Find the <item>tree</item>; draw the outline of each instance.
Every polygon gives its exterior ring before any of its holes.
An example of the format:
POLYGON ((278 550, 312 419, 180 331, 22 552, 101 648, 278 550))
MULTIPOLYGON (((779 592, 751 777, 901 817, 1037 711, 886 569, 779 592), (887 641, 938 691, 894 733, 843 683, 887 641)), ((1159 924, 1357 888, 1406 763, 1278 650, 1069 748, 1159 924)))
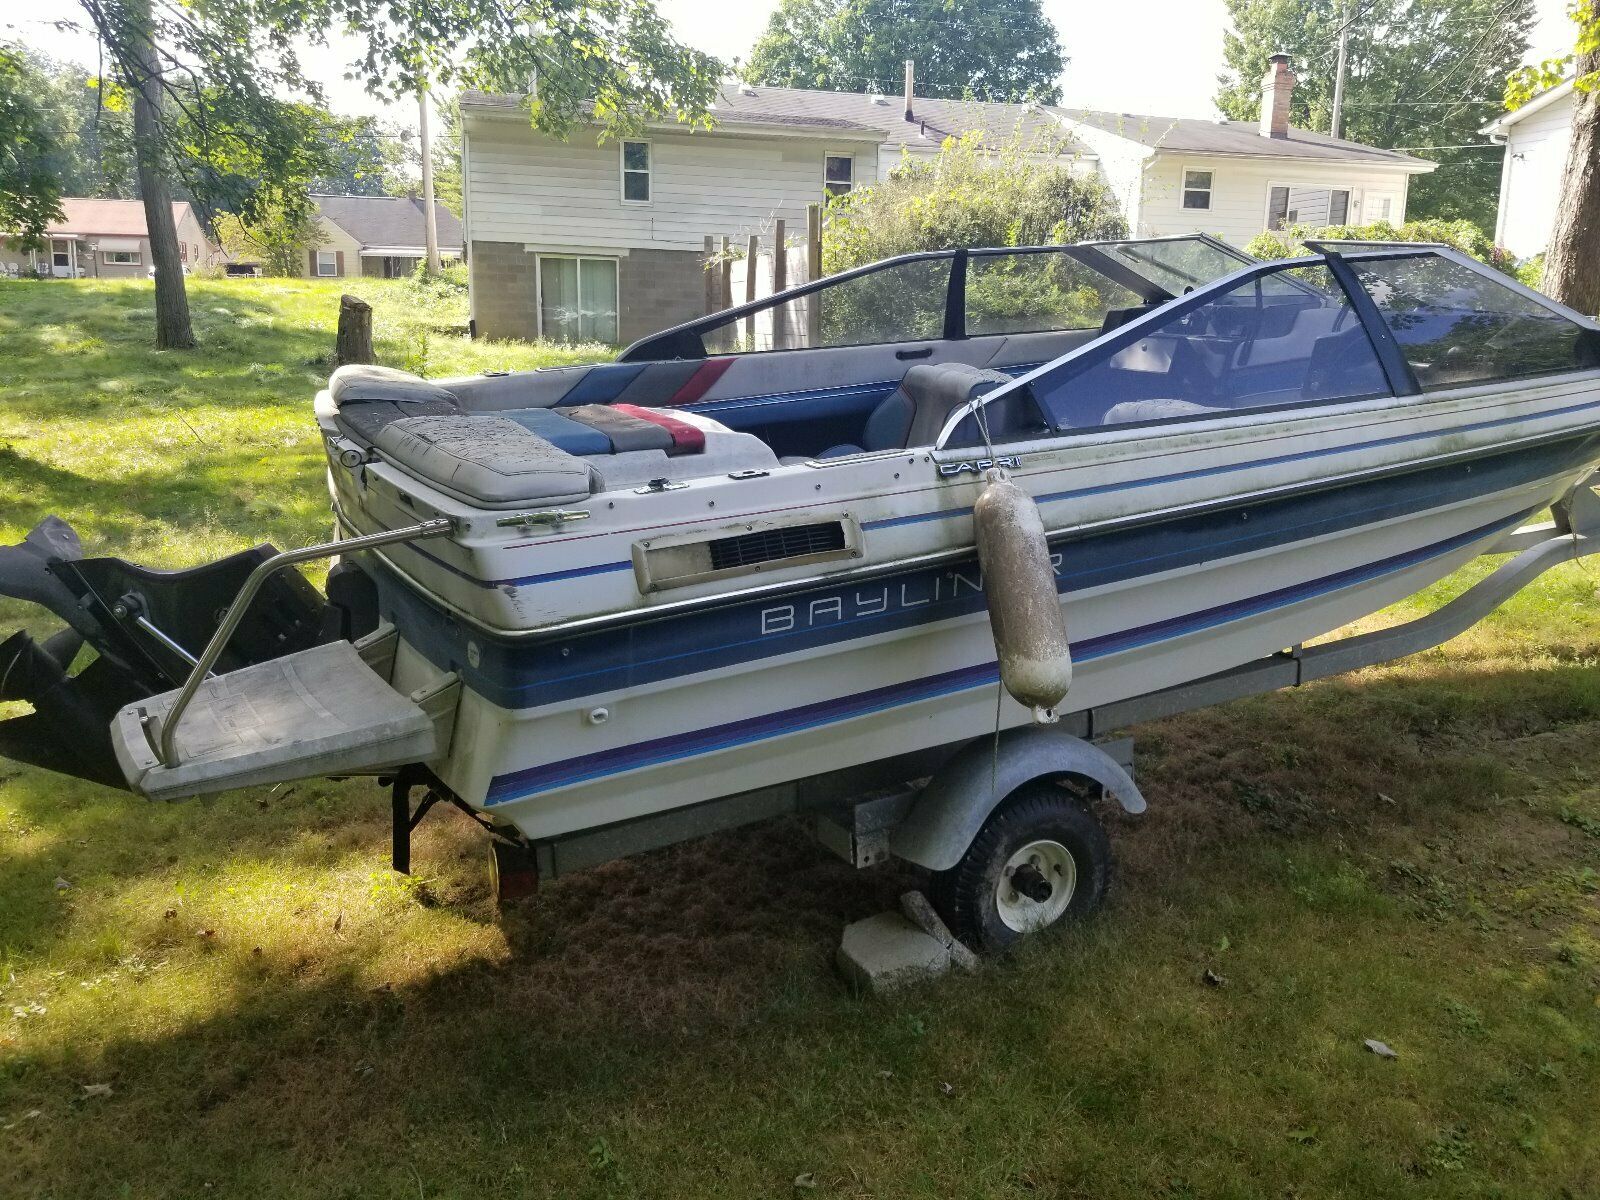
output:
POLYGON ((999 148, 987 148, 977 134, 945 139, 937 158, 927 161, 908 159, 885 180, 859 189, 830 204, 828 232, 824 242, 824 272, 830 274, 900 254, 978 246, 1059 244, 1126 237, 1126 224, 1114 195, 1102 178, 1075 174, 1065 160, 1037 153, 1042 148, 1018 135, 999 148))
POLYGON ((300 206, 287 207, 279 203, 267 206, 249 224, 233 213, 220 213, 214 225, 221 244, 230 255, 242 260, 260 260, 265 274, 273 276, 299 276, 304 269, 308 249, 324 242, 323 226, 313 213, 300 206))
POLYGON ((53 145, 44 155, 44 163, 60 182, 64 196, 135 199, 131 113, 125 107, 117 111, 103 104, 99 80, 79 65, 53 60, 35 51, 25 50, 31 96, 52 132, 53 145))
POLYGON ((1595 0, 1571 0, 1568 13, 1578 28, 1574 53, 1520 70, 1509 77, 1505 97, 1506 107, 1514 109, 1532 99, 1536 92, 1559 84, 1569 73, 1574 81, 1574 104, 1568 154, 1562 190, 1545 259, 1542 288, 1548 295, 1582 312, 1600 315, 1600 3, 1595 0))
POLYGON ((901 91, 904 60, 915 59, 917 93, 937 98, 1056 102, 1060 96, 1058 80, 1065 63, 1055 28, 1044 14, 1039 0, 782 0, 753 49, 743 71, 749 81, 771 85, 860 92, 875 88, 889 95, 901 91))
POLYGON ((441 125, 433 140, 434 186, 436 201, 459 217, 463 210, 463 187, 461 149, 462 143, 461 119, 458 105, 454 98, 447 100, 441 98, 436 106, 441 125))
POLYGON ((62 218, 60 181, 47 165, 55 144, 44 114, 31 98, 34 76, 19 49, 0 44, 0 231, 16 238, 24 248, 31 249, 41 246, 43 234, 50 222, 62 218))
POLYGON ((310 190, 318 193, 356 195, 404 195, 411 185, 403 167, 416 153, 408 145, 409 134, 387 125, 372 116, 345 118, 330 115, 325 117, 318 136, 324 147, 327 166, 310 181, 310 190))
POLYGON ((1229 118, 1253 120, 1259 117, 1260 85, 1270 53, 1289 52, 1299 81, 1291 102, 1291 122, 1298 126, 1326 132, 1330 127, 1338 29, 1351 13, 1342 137, 1439 161, 1437 171, 1412 178, 1407 215, 1422 218, 1465 219, 1492 228, 1502 160, 1477 132, 1495 115, 1505 75, 1523 60, 1535 14, 1533 0, 1227 0, 1234 29, 1224 36, 1225 73, 1219 79, 1218 105, 1229 118))
POLYGON ((261 182, 230 210, 247 223, 274 204, 292 204, 285 183, 305 176, 273 169, 308 161, 307 121, 275 98, 298 95, 325 112, 322 90, 303 76, 294 47, 299 40, 322 41, 332 28, 359 36, 366 50, 350 68, 375 95, 414 96, 426 82, 474 84, 486 79, 540 80, 536 95, 525 103, 530 121, 547 132, 563 133, 580 121, 593 121, 607 134, 633 130, 647 117, 673 117, 706 127, 721 68, 715 59, 678 43, 650 0, 419 0, 403 5, 384 0, 78 0, 99 40, 114 85, 132 101, 140 196, 144 202, 156 275, 157 346, 179 348, 194 345, 169 199, 173 174, 204 195, 221 179, 242 191, 251 178, 261 182))

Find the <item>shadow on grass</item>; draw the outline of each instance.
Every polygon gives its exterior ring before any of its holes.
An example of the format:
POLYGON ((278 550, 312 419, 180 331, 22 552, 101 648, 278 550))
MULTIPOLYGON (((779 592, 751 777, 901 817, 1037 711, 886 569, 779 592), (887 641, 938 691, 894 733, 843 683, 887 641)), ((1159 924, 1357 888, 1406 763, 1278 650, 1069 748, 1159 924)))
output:
MULTIPOLYGON (((1180 1046, 1224 1036, 1219 1018, 1160 1003, 1160 1024, 1124 1028, 1158 978, 1198 975, 1191 941, 1216 942, 1212 921, 1257 935, 1268 957, 1255 989, 1218 1002, 1250 1014, 1262 1065, 1286 1059, 1262 1041, 1288 1046, 1311 1036, 1342 970, 1360 971, 1361 987, 1423 990, 1423 1014, 1443 968, 1477 978, 1449 955, 1479 953, 1476 927, 1443 950, 1424 938, 1399 963, 1364 934, 1411 913, 1410 875, 1391 888, 1385 865, 1442 844, 1452 865, 1409 868, 1474 876, 1458 893, 1465 921, 1491 867, 1511 886, 1595 856, 1579 830, 1539 815, 1531 802, 1550 779, 1575 767, 1565 744, 1536 745, 1600 719, 1600 693, 1590 666, 1496 669, 1414 660, 1410 671, 1362 675, 1160 722, 1140 730, 1148 818, 1116 824, 1125 884, 1099 927, 1044 945, 1020 963, 881 1007, 852 1004, 827 967, 842 924, 891 905, 912 874, 850 871, 785 821, 611 864, 554 884, 526 908, 494 916, 481 873, 482 839, 463 817, 426 825, 417 870, 433 878, 400 921, 321 922, 316 939, 257 952, 225 926, 200 953, 187 930, 142 950, 202 979, 209 1012, 180 1020, 150 1008, 131 980, 127 1000, 148 1014, 135 1025, 38 1046, 0 1073, 0 1086, 48 1115, 17 1131, 19 1180, 43 1194, 107 1194, 131 1179, 138 1194, 195 1195, 216 1180, 242 1194, 351 1195, 434 1194, 529 1195, 546 1167, 541 1146, 564 1145, 566 1194, 655 1194, 653 1187, 622 1187, 594 1145, 641 1138, 639 1121, 712 1140, 678 1152, 717 1156, 712 1120, 739 1123, 741 1143, 797 1174, 788 1128, 759 1113, 794 1113, 795 1127, 820 1137, 840 1102, 881 1128, 902 1119, 863 1094, 880 1072, 969 1071, 1001 1122, 1025 1119, 1010 1103, 1030 1092, 1038 1046, 1065 1036, 1063 1008, 1100 1023, 1113 1048, 1077 1074, 1070 1102, 1040 1093, 1034 1101, 1091 1122, 1106 1156, 1098 1176, 1166 1187, 1159 1168, 1116 1159, 1128 1122, 1152 1123, 1138 1097, 1158 1085, 1194 1101, 1221 1066, 1180 1046), (392 945, 446 919, 474 924, 486 939, 449 953, 392 945), (932 1008, 955 1027, 930 1068, 921 1032, 932 1008), (85 1082, 113 1083, 112 1102, 64 1102, 85 1082), (1254 991, 1276 988, 1282 970, 1286 1008, 1261 1007, 1254 991), (1271 937, 1299 938, 1285 962, 1272 963, 1271 937), (982 1063, 966 1063, 964 1036, 982 1048, 982 1063)), ((34 775, 0 784, 0 795, 60 845, 108 846, 101 875, 74 884, 110 892, 199 866, 216 887, 241 860, 289 877, 365 851, 380 874, 387 833, 382 795, 364 784, 312 785, 293 799, 243 793, 204 805, 156 810, 132 798, 77 791, 64 811, 34 775)), ((1487 995, 1565 1013, 1581 989, 1581 962, 1531 991, 1486 976, 1487 995)), ((40 947, 68 933, 61 905, 7 931, 9 943, 40 947)), ((48 849, 9 862, 43 892, 55 863, 48 849)), ((902 1133, 936 1142, 942 1116, 915 1104, 902 1133)), ((1237 1081, 1251 1102, 1283 1107, 1293 1087, 1237 1081)), ((1426 1148, 1418 1166, 1384 1162, 1395 1186, 1426 1177, 1426 1148)), ((1287 1135, 1343 1116, 1286 1113, 1287 1135)), ((1467 1104, 1455 1077, 1430 1104, 1467 1104)), ((1532 929, 1526 951, 1548 961, 1547 937, 1532 929)), ((973 1193, 1030 1195, 1012 1180, 973 1193)), ((1375 989, 1370 1004, 1393 1015, 1396 997, 1375 989)), ((1497 934, 1501 958, 1524 950, 1497 934)))

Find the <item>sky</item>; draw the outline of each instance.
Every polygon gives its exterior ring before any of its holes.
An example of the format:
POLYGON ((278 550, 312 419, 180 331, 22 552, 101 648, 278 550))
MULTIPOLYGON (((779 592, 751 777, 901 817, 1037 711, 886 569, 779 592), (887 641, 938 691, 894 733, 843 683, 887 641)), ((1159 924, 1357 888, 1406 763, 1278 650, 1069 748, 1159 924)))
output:
MULTIPOLYGON (((1045 13, 1057 27, 1069 62, 1062 79, 1063 99, 1067 105, 1175 117, 1211 117, 1217 76, 1222 67, 1222 40, 1227 21, 1224 0, 1044 0, 1045 13)), ((726 60, 745 55, 763 29, 778 0, 657 0, 683 41, 726 60)), ((0 0, 0 39, 20 41, 57 58, 95 64, 93 38, 52 27, 54 22, 80 20, 82 12, 73 0, 29 0, 25 15, 20 0, 0 0)), ((327 47, 307 47, 302 55, 307 74, 326 86, 332 110, 346 114, 376 114, 403 126, 416 124, 413 105, 388 106, 367 95, 358 84, 341 79, 344 68, 358 53, 353 43, 341 37, 327 47)), ((1573 28, 1565 15, 1566 0, 1537 0, 1540 19, 1534 33, 1530 62, 1570 49, 1573 28)))

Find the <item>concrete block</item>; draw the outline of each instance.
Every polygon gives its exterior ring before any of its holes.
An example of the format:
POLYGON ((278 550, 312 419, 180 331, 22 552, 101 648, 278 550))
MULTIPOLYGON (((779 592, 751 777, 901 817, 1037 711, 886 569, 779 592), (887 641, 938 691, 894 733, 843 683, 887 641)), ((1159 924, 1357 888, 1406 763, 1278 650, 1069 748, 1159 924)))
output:
POLYGON ((938 976, 948 971, 952 958, 946 948, 899 913, 884 912, 846 926, 836 957, 836 965, 846 978, 870 993, 881 994, 938 976))
POLYGON ((904 915, 921 930, 940 943, 948 952, 954 965, 966 971, 976 971, 981 963, 978 956, 955 936, 935 910, 926 896, 921 891, 909 891, 901 896, 901 909, 904 915))

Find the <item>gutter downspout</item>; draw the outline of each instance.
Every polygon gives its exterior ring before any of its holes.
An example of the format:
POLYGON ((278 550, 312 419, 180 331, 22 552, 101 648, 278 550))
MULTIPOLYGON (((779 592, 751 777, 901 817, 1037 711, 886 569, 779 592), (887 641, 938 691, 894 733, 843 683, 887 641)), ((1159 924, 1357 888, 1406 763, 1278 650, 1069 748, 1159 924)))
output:
POLYGON ((1497 132, 1489 134, 1491 142, 1499 143, 1503 148, 1501 180, 1497 206, 1494 242, 1495 246, 1505 246, 1505 230, 1511 192, 1512 163, 1513 159, 1509 145, 1510 135, 1504 132, 1497 132))

